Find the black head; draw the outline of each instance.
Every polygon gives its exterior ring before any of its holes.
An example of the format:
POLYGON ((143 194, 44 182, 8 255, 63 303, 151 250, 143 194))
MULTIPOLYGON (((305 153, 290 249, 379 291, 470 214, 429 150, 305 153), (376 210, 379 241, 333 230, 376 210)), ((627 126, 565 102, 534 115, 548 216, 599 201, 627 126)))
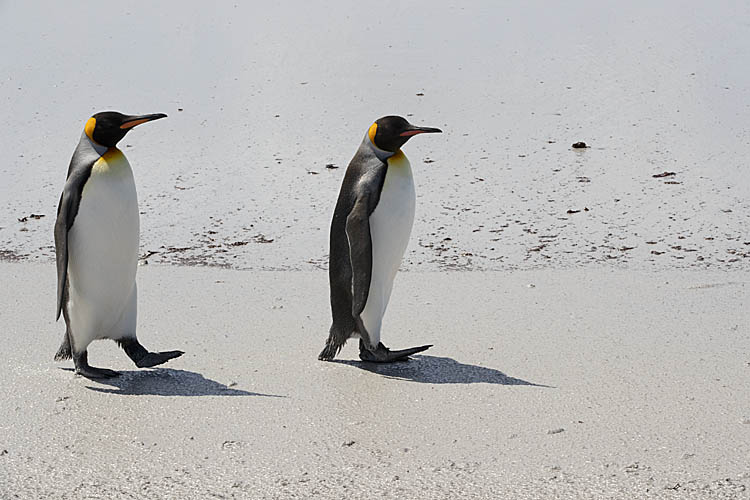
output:
POLYGON ((379 119, 372 124, 368 131, 368 135, 373 144, 380 149, 391 152, 397 152, 412 136, 423 133, 438 133, 442 132, 440 129, 427 127, 418 127, 411 124, 405 119, 399 116, 387 116, 379 119))
POLYGON ((124 115, 118 112, 110 111, 95 113, 87 122, 85 126, 85 132, 88 137, 95 142, 103 146, 110 147, 115 147, 118 142, 134 127, 143 123, 168 116, 161 113, 156 114, 138 115, 124 115))

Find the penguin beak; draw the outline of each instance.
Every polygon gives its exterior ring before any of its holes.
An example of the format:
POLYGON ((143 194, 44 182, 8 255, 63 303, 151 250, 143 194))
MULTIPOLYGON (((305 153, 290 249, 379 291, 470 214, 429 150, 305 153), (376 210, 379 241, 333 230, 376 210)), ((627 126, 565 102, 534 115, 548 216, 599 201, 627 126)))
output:
POLYGON ((424 133, 442 133, 442 130, 437 128, 427 127, 418 127, 412 126, 407 130, 399 134, 402 137, 408 137, 424 133))
POLYGON ((124 122, 120 125, 120 129, 130 129, 143 123, 144 123, 162 118, 167 117, 167 115, 162 113, 155 113, 157 114, 152 114, 133 116, 129 116, 125 117, 124 122))

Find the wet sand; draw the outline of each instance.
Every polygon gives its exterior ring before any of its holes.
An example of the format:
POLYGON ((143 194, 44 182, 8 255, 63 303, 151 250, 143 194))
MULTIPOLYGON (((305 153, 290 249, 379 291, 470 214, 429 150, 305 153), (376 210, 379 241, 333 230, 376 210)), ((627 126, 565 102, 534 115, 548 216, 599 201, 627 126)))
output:
POLYGON ((700 271, 629 272, 603 268, 566 271, 400 273, 384 328, 384 342, 395 347, 432 343, 436 346, 408 363, 380 366, 358 362, 356 344, 347 344, 336 363, 316 361, 329 325, 325 272, 255 272, 151 265, 139 269, 139 338, 150 349, 183 349, 187 354, 156 370, 137 370, 111 340, 91 345, 91 363, 124 371, 120 378, 100 383, 73 376, 70 364, 51 361, 65 327, 54 323, 54 268, 48 265, 1 264, 5 367, 0 383, 0 498, 310 498, 591 498, 746 498, 750 480, 750 349, 749 274, 700 271))
POLYGON ((572 268, 593 263, 647 269, 695 268, 750 269, 750 174, 745 159, 750 158, 750 95, 748 5, 695 2, 631 2, 625 6, 586 1, 531 5, 494 2, 375 3, 356 6, 342 1, 324 3, 219 4, 208 10, 199 2, 120 3, 115 17, 111 5, 10 2, 0 4, 0 44, 13 48, 0 63, 0 101, 13 122, 3 129, 0 153, 0 257, 50 261, 53 220, 70 158, 89 114, 110 108, 130 113, 166 112, 169 118, 131 132, 120 146, 133 164, 142 210, 142 253, 152 263, 207 265, 256 270, 312 270, 326 265, 328 226, 344 169, 374 118, 397 113, 418 124, 441 127, 443 135, 415 138, 403 148, 413 164, 418 197, 417 218, 404 266, 413 270, 488 270, 572 268), (576 141, 587 142, 589 149, 571 149, 576 141), (46 217, 18 222, 34 213, 46 217))

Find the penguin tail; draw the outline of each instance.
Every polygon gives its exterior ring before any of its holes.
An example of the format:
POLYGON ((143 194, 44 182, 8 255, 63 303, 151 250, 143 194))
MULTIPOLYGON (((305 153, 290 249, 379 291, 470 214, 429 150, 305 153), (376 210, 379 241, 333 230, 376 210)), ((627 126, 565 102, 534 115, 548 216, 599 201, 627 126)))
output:
POLYGON ((72 358, 72 354, 70 342, 67 331, 63 341, 54 357, 54 360, 57 361, 67 360, 72 358))
POLYGON ((333 359, 339 352, 344 345, 335 341, 331 335, 327 341, 324 348, 318 356, 318 359, 324 361, 329 361, 333 359))

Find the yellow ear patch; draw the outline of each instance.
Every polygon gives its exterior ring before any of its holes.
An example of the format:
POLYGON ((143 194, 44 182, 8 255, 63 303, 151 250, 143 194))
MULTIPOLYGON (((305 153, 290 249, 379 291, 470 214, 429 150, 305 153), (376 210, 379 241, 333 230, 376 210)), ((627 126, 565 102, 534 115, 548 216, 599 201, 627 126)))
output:
POLYGON ((88 138, 92 140, 93 142, 93 134, 96 124, 96 120, 94 117, 90 117, 86 123, 84 131, 88 138))
POLYGON ((370 127, 368 131, 368 134, 369 138, 373 144, 374 146, 375 144, 375 138, 377 130, 377 123, 373 123, 370 127))

